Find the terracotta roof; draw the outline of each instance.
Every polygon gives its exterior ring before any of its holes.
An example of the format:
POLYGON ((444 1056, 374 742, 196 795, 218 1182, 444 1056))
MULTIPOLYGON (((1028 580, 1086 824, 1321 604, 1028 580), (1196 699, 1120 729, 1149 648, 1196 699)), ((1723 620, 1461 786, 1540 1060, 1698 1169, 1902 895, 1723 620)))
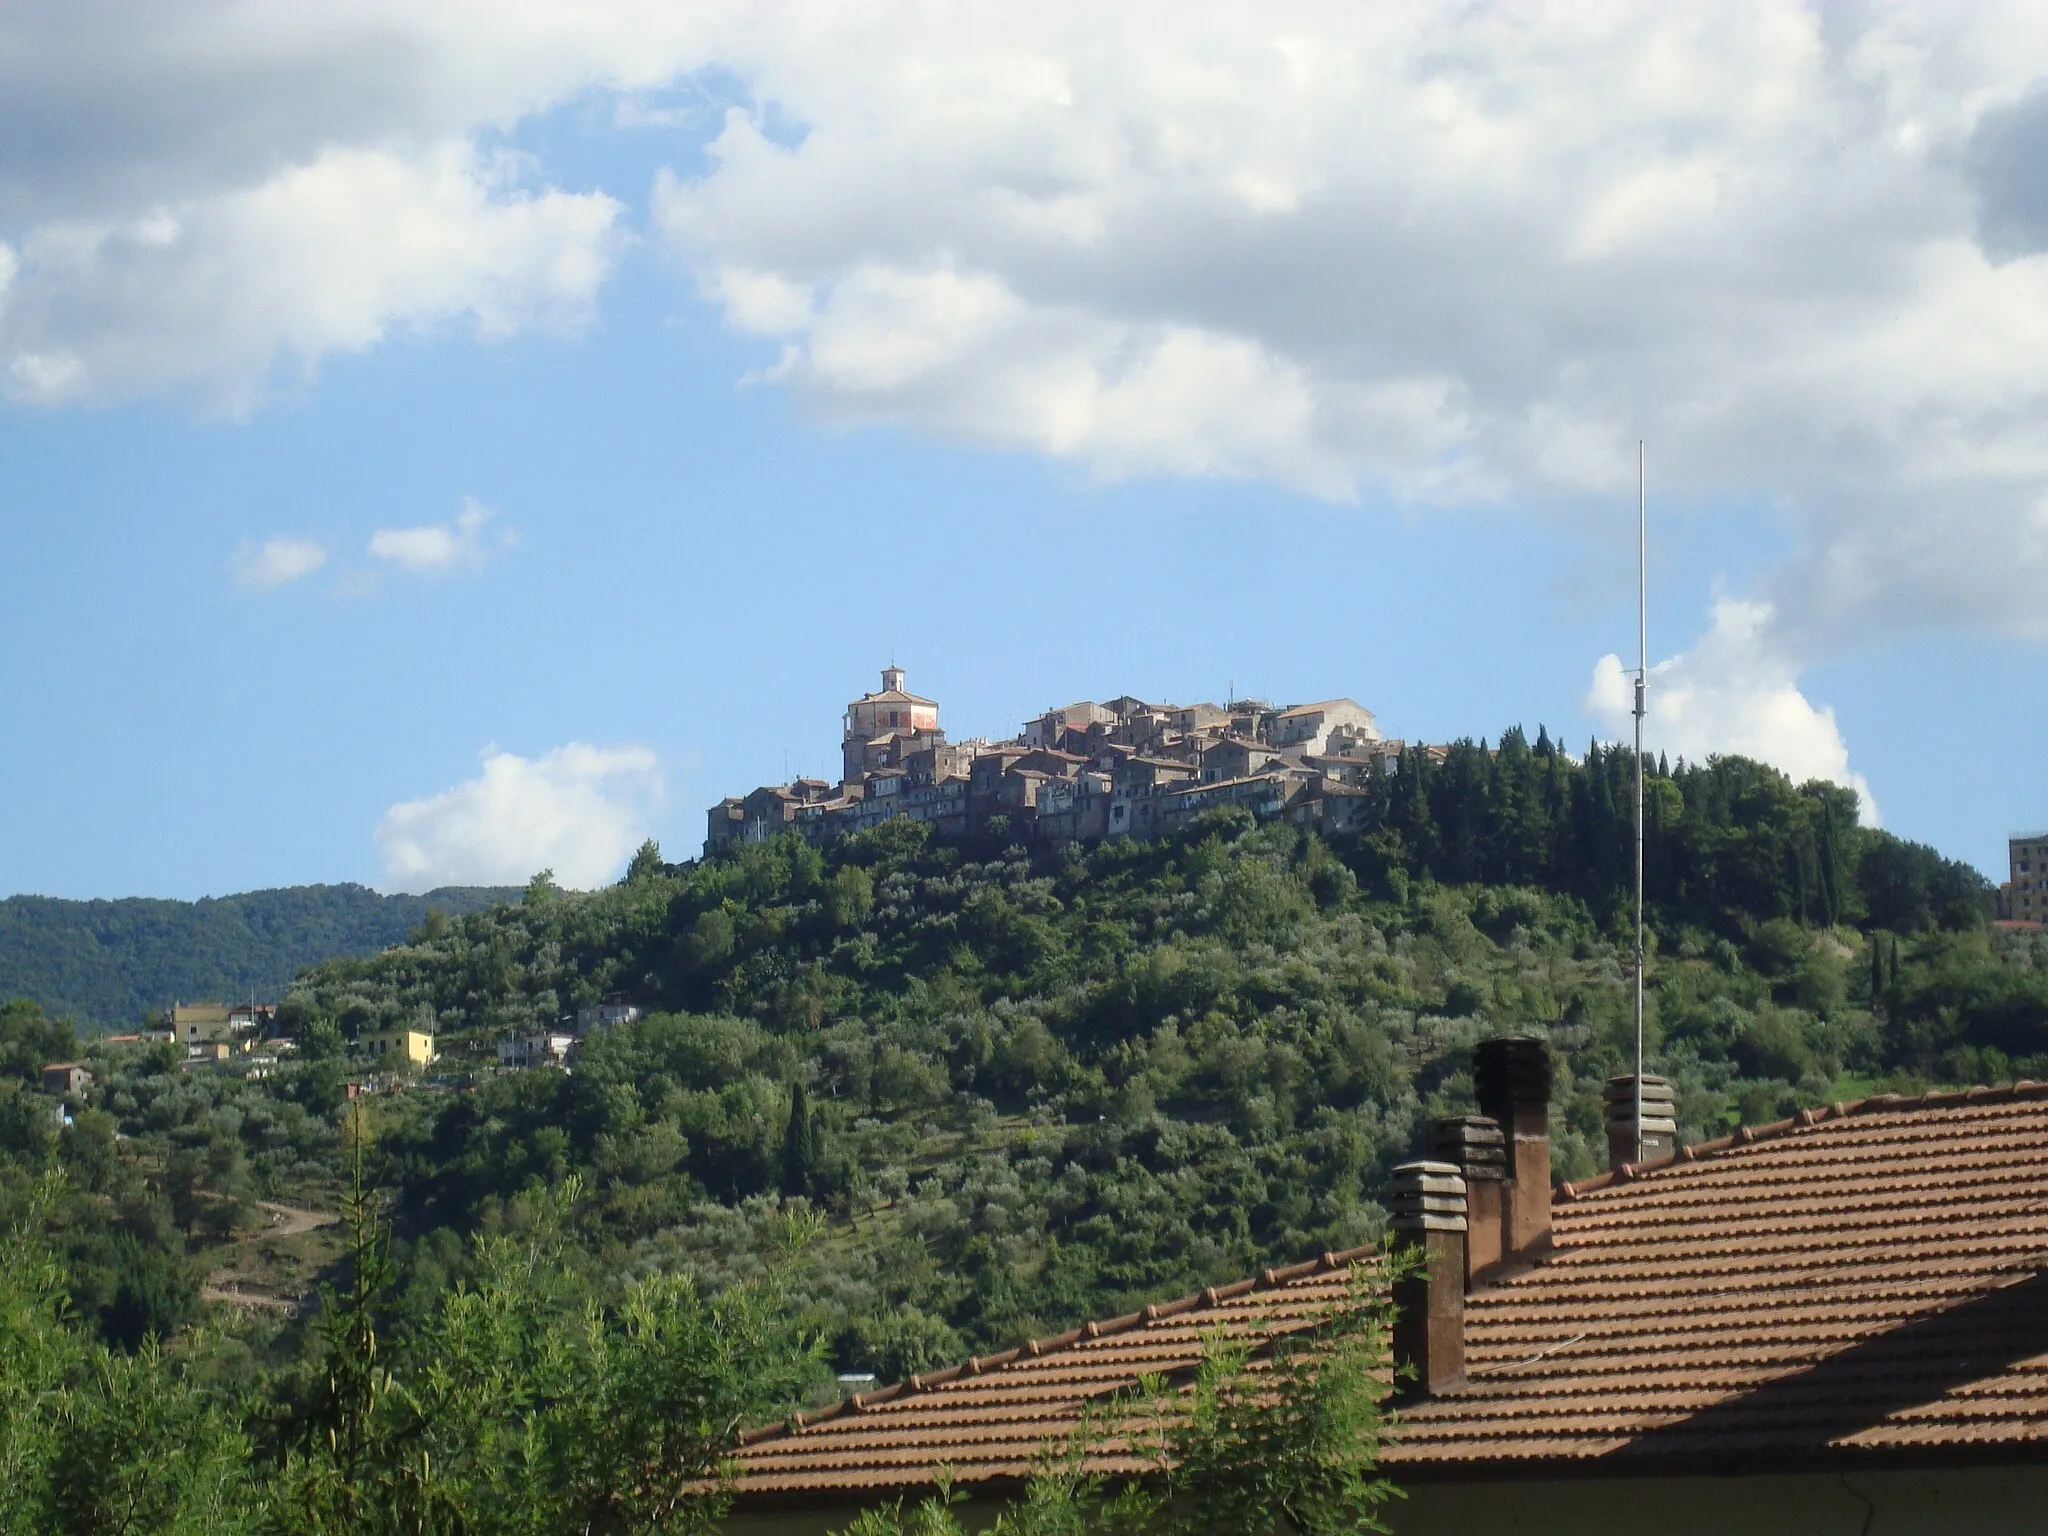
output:
MULTIPOLYGON (((837 1408, 748 1432, 737 1455, 742 1497, 854 1495, 926 1485, 943 1465, 962 1486, 1023 1480, 1048 1444, 1056 1444, 1076 1427, 1090 1402, 1132 1387, 1141 1374, 1187 1371, 1199 1364, 1206 1336, 1289 1332, 1312 1324, 1350 1295, 1352 1264, 1371 1260, 1371 1249, 1355 1249, 1153 1306, 847 1399, 837 1408)), ((1113 1453, 1094 1462, 1105 1473, 1143 1471, 1146 1463, 1113 1453)))
MULTIPOLYGON (((1815 1462, 1851 1466, 1918 1454, 2039 1456, 2048 1439, 2048 1083, 1842 1104, 1689 1148, 1661 1164, 1558 1187, 1551 1252, 1534 1266, 1466 1298, 1466 1388, 1407 1408, 1384 1460, 1398 1479, 1511 1472, 1644 1472, 1663 1465, 1732 1471, 1815 1462)), ((851 1399, 836 1410, 749 1433, 738 1457, 743 1498, 851 1498, 926 1484, 941 1465, 965 1488, 1023 1478, 1039 1450, 1073 1428, 1089 1401, 1131 1386, 1141 1373, 1192 1369, 1208 1332, 1307 1327, 1344 1297, 1362 1249, 1161 1305, 851 1399)), ((1109 1454, 1102 1471, 1139 1470, 1109 1454)))
POLYGON ((1562 1187, 1554 1218, 1555 1252, 1542 1264, 1466 1300, 1467 1391, 1412 1408, 1396 1455, 1399 1464, 1554 1461, 1801 1463, 1886 1451, 2039 1448, 2048 1438, 2048 1083, 1904 1099, 1887 1096, 1816 1111, 1685 1150, 1658 1166, 1562 1187))

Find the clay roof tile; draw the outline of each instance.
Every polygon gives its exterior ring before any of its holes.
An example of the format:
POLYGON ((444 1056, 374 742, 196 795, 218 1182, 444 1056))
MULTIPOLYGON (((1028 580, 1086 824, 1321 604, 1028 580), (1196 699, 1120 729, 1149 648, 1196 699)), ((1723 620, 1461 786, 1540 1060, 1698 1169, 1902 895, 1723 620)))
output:
MULTIPOLYGON (((1488 1468, 1679 1465, 1727 1470, 1775 1457, 1802 1461, 1961 1452, 2039 1457, 2048 1447, 2048 1084, 2022 1082, 2002 1087, 1867 1099, 1813 1109, 1556 1190, 1552 1251, 1539 1263, 1466 1298, 1467 1387, 1405 1409, 1384 1458, 1394 1476, 1471 1476, 1488 1468)), ((1161 1303, 850 1398, 845 1405, 747 1433, 738 1456, 740 1497, 857 1495, 927 1486, 942 1465, 962 1487, 1021 1480, 1039 1453, 1078 1426, 1091 1405, 1134 1385, 1141 1374, 1191 1372, 1211 1335, 1265 1336, 1310 1326, 1349 1294, 1349 1272, 1374 1256, 1356 1248, 1161 1303)), ((1094 1462, 1104 1472, 1143 1470, 1128 1447, 1105 1441, 1094 1462)))

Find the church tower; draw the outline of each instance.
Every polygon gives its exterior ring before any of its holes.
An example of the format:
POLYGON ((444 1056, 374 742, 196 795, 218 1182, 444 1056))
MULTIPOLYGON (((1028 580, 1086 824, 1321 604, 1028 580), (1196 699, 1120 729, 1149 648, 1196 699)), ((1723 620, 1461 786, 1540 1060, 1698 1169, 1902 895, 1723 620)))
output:
POLYGON ((904 688, 905 674, 902 668, 892 665, 881 671, 882 690, 866 694, 847 705, 842 743, 844 781, 856 782, 866 770, 890 765, 901 751, 911 750, 907 743, 919 737, 944 741, 939 726, 939 705, 934 701, 908 693, 904 688))

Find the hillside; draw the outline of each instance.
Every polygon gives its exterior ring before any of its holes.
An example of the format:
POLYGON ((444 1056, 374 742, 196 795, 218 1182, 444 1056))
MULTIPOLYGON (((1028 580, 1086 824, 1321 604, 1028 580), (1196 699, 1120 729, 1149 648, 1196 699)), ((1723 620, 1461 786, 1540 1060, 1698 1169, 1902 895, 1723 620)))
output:
MULTIPOLYGON (((1626 753, 1596 752, 1578 764, 1513 732, 1495 754, 1467 744, 1437 768, 1417 754, 1385 781, 1365 834, 1336 843, 1226 810, 1182 838, 1031 855, 1019 847, 941 845, 905 821, 818 850, 791 838, 676 867, 646 849, 619 888, 581 898, 534 886, 519 907, 426 926, 399 950, 315 968, 289 994, 294 1017, 350 1035, 387 1020, 434 1020, 451 1070, 488 1069, 495 1039, 599 996, 626 995, 656 1016, 591 1040, 578 1071, 485 1078, 476 1094, 394 1107, 379 1151, 415 1238, 517 1220, 526 1189, 581 1176, 580 1229, 601 1270, 680 1267, 718 1281, 772 1253, 779 1203, 799 1193, 832 1214, 827 1272, 811 1299, 843 1366, 891 1373, 1375 1234, 1385 1170, 1420 1150, 1428 1116, 1469 1105, 1468 1045, 1504 1029, 1544 1034, 1559 1053, 1557 1172, 1573 1177, 1602 1165, 1600 1084, 1628 1061, 1626 753)), ((1651 1035, 1655 1065, 1678 1082, 1684 1135, 1698 1137, 1889 1082, 1968 1081, 2048 1070, 2048 953, 2038 938, 1990 930, 1982 878, 1936 853, 1857 826, 1853 796, 1733 758, 1653 777, 1651 1035)))
MULTIPOLYGON (((516 905, 426 918, 401 946, 311 967, 286 994, 306 1059, 265 1082, 179 1071, 151 1052, 100 1051, 99 1113, 60 1138, 0 1111, 23 1166, 72 1163, 111 1200, 78 1198, 60 1217, 83 1309, 117 1339, 196 1316, 199 1278, 231 1266, 251 1283, 304 1289, 303 1254, 269 1280, 237 1253, 255 1199, 316 1204, 333 1197, 348 1040, 385 1022, 432 1023, 449 1080, 374 1099, 371 1171, 395 1203, 403 1265, 390 1305, 401 1336, 471 1267, 474 1234, 526 1232, 566 1192, 578 1284, 602 1296, 629 1277, 680 1271, 712 1290, 774 1266, 835 1367, 890 1376, 1378 1234, 1386 1171, 1422 1148, 1430 1116, 1470 1108, 1469 1045, 1502 1030, 1540 1034, 1557 1054, 1555 1171, 1575 1177, 1603 1163, 1601 1083, 1629 1061, 1627 755, 1597 751, 1577 763, 1512 731, 1495 752, 1464 744, 1437 766, 1418 754, 1376 782, 1362 832, 1338 842, 1224 809, 1177 837, 1033 854, 1016 845, 941 845, 907 821, 817 848, 790 837, 675 866, 647 847, 618 887, 579 896, 535 881, 516 905), (637 1001, 650 1017, 591 1037, 576 1071, 495 1072, 495 1041, 608 995, 637 1001), (786 1263, 791 1233, 816 1228, 803 1265, 786 1263)), ((1883 1086, 2048 1076, 2048 941, 1989 926, 1983 879, 1932 851, 1856 825, 1853 796, 1731 758, 1652 777, 1650 1027, 1653 1067, 1675 1080, 1687 1139, 1883 1086)), ((290 1360, 302 1334, 262 1319, 243 1326, 263 1359, 290 1360)), ((22 1014, 20 1070, 46 1048, 22 1014)))
POLYGON ((368 954, 400 942, 433 909, 461 916, 518 894, 495 888, 445 888, 422 895, 384 895, 357 884, 337 884, 273 889, 189 902, 146 898, 82 901, 30 896, 0 899, 0 999, 23 997, 85 1026, 124 1028, 175 1000, 275 998, 298 971, 330 956, 368 954))

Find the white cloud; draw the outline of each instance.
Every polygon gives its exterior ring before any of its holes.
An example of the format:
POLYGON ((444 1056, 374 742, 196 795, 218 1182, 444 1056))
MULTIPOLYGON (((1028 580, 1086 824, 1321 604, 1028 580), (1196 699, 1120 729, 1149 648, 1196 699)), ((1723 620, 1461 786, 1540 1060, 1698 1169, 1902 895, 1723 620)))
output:
POLYGON ((613 880, 647 833, 662 790, 656 755, 642 748, 602 748, 572 742, 531 759, 495 749, 486 750, 480 775, 436 795, 391 806, 380 822, 375 838, 386 869, 386 888, 419 891, 449 884, 518 884, 547 867, 566 888, 592 888, 613 880))
POLYGON ((507 534, 494 541, 485 539, 485 526, 496 514, 472 497, 464 497, 454 522, 401 529, 375 530, 368 543, 368 555, 419 575, 443 574, 481 564, 491 551, 508 546, 512 536, 507 534))
POLYGON ((700 176, 659 180, 652 211, 672 250, 737 329, 783 340, 776 377, 830 421, 892 421, 957 439, 1066 457, 1101 473, 1257 476, 1328 496, 1531 506, 1576 521, 1624 514, 1636 437, 1649 438, 1661 503, 1768 498, 1784 509, 1799 551, 1760 591, 1789 651, 1812 655, 1906 625, 1973 625, 2048 640, 2048 441, 2034 427, 2048 406, 2048 207, 2035 172, 2048 141, 2048 13, 2026 6, 1554 4, 1174 7, 1039 6, 946 11, 834 10, 722 40, 762 109, 729 114, 700 176))
POLYGON ((1791 524, 1797 553, 1759 589, 1781 651, 1809 657, 1908 626, 1968 625, 2048 641, 2048 436, 2048 206, 2037 171, 2048 144, 2048 10, 2016 0, 1917 5, 1550 3, 847 7, 302 0, 291 7, 133 6, 116 26, 87 6, 13 7, 0 22, 0 392, 45 404, 183 391, 240 411, 273 381, 406 328, 460 326, 485 335, 586 319, 622 242, 620 194, 551 187, 542 166, 489 149, 526 118, 595 92, 620 132, 660 133, 696 120, 672 105, 705 79, 738 80, 750 99, 720 126, 701 174, 659 179, 651 214, 669 248, 735 328, 781 344, 772 376, 832 421, 876 421, 1073 460, 1100 474, 1256 476, 1328 497, 1525 505, 1573 521, 1622 513, 1633 440, 1648 437, 1660 502, 1771 499, 1791 524))
POLYGON ((328 550, 317 541, 280 535, 271 537, 258 546, 246 540, 239 545, 231 562, 234 579, 241 586, 262 589, 274 588, 297 580, 319 569, 328 560, 328 550))
MULTIPOLYGON (((1797 782, 1824 778, 1857 791, 1866 823, 1877 824, 1877 809, 1864 776, 1851 770, 1848 751, 1831 708, 1815 706, 1797 687, 1797 669, 1772 639, 1772 615, 1767 605, 1724 597, 1715 603, 1710 631, 1689 650, 1652 667, 1646 697, 1645 748, 1698 762, 1714 754, 1739 754, 1773 764, 1797 782)), ((1611 653, 1597 662, 1584 706, 1622 738, 1632 730, 1633 672, 1611 653)))
POLYGON ((605 194, 521 189, 508 171, 457 142, 405 154, 379 149, 330 148, 259 183, 113 218, 45 223, 26 232, 0 335, 9 395, 41 405, 107 401, 157 391, 198 391, 211 406, 233 413, 248 410, 278 372, 303 373, 329 352, 363 350, 399 327, 422 328, 461 320, 487 338, 534 326, 575 327, 587 317, 610 265, 620 204, 605 194))

